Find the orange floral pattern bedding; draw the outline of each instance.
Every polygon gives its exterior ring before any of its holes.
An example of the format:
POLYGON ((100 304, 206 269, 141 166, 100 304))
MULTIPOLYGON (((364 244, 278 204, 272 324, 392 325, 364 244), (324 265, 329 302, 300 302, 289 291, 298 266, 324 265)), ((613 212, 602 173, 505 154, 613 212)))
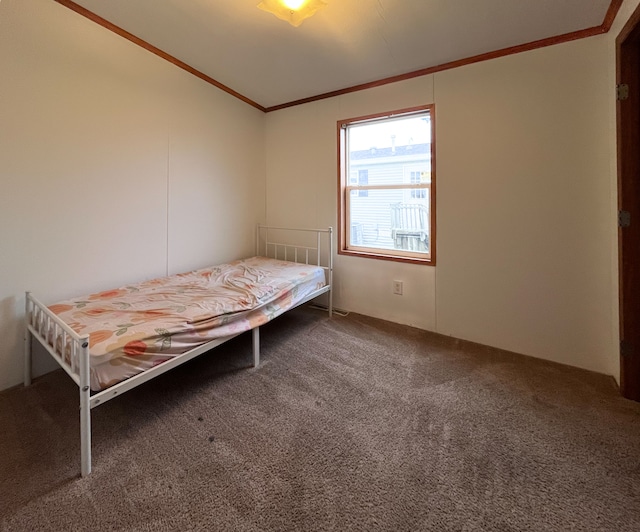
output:
POLYGON ((254 257, 221 265, 126 286, 57 303, 48 307, 79 334, 89 334, 91 362, 91 388, 95 391, 103 389, 212 340, 241 333, 263 324, 295 305, 314 291, 325 286, 324 270, 319 267, 260 257, 254 257))

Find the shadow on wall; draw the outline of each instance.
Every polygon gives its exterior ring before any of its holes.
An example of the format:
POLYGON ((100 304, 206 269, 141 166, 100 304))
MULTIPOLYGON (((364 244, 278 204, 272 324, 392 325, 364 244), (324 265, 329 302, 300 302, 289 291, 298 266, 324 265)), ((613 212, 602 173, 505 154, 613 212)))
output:
POLYGON ((16 369, 22 361, 21 356, 22 336, 21 332, 22 316, 17 316, 17 306, 18 302, 16 296, 11 296, 5 298, 0 301, 0 338, 2 338, 2 347, 0 351, 2 358, 6 358, 6 367, 11 369, 3 377, 1 384, 0 389, 8 387, 14 384, 16 369))

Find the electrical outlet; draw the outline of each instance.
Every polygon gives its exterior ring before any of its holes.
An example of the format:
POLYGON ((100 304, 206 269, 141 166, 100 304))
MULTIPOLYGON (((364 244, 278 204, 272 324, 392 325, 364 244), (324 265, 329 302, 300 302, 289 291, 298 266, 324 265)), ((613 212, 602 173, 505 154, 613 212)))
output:
POLYGON ((396 281, 393 281, 393 293, 397 295, 402 295, 403 293, 403 282, 398 280, 394 280, 396 281))

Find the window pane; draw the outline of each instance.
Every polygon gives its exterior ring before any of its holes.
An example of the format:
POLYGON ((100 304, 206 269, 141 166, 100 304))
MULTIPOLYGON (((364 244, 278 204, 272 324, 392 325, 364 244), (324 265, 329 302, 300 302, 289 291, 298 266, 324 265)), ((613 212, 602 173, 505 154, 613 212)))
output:
POLYGON ((368 190, 368 196, 351 196, 350 201, 350 246, 356 246, 386 250, 399 250, 429 253, 429 189, 402 189, 386 190, 368 190))
POLYGON ((430 182, 431 151, 431 127, 429 114, 425 113, 419 116, 389 119, 382 121, 352 125, 348 127, 348 164, 350 173, 360 174, 366 170, 368 177, 368 184, 394 184, 419 182, 426 183, 430 182), (413 181, 421 176, 421 180, 413 181))

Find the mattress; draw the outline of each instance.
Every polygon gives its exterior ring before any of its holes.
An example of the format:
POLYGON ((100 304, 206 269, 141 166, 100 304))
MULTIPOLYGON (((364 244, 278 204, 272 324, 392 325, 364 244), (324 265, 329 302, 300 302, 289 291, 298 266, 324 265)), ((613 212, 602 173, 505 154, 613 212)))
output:
POLYGON ((213 340, 235 335, 261 325, 293 307, 315 291, 325 286, 324 270, 320 267, 260 257, 246 259, 189 272, 143 282, 59 302, 48 307, 79 334, 89 334, 91 390, 99 391, 213 340))

